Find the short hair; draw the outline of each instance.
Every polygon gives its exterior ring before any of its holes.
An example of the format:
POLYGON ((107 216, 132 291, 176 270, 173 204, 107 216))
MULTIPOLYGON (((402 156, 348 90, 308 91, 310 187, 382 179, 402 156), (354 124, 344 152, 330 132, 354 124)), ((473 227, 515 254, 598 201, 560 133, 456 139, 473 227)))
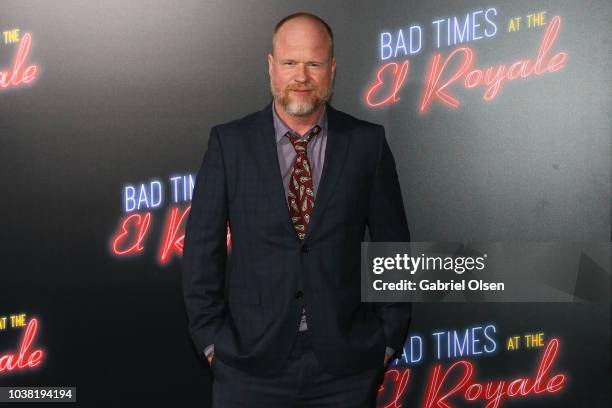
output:
POLYGON ((333 58, 333 33, 331 27, 321 18, 313 14, 304 12, 298 12, 287 16, 280 20, 276 25, 273 32, 272 41, 272 53, 273 55, 276 39, 277 33, 282 26, 287 22, 291 20, 299 18, 303 18, 307 19, 311 21, 317 22, 323 26, 328 35, 330 54, 333 58))

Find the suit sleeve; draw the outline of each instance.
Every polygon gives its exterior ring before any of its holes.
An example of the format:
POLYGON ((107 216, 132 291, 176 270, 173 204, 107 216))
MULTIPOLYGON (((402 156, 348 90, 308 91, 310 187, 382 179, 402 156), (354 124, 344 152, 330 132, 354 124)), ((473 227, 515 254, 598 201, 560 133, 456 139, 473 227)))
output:
MULTIPOLYGON (((373 242, 410 242, 410 235, 407 223, 395 162, 384 133, 384 128, 380 127, 382 135, 377 161, 377 166, 371 193, 368 214, 368 228, 373 242)), ((396 351, 403 349, 403 344, 411 318, 411 304, 403 302, 385 303, 374 302, 373 307, 374 311, 381 320, 386 340, 386 345, 396 351)))
POLYGON ((195 182, 190 213, 186 227, 183 257, 183 287, 184 299, 189 322, 189 331, 200 354, 209 345, 214 344, 216 336, 224 319, 225 311, 224 291, 225 283, 225 270, 227 258, 226 231, 228 212, 228 204, 225 169, 222 151, 217 130, 213 128, 210 134, 207 150, 195 182))

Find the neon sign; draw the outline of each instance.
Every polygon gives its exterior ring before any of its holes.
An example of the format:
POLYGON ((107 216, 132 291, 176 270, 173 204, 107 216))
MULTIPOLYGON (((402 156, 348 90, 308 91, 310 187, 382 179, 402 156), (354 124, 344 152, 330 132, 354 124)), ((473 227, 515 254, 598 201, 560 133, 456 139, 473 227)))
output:
POLYGON ((491 101, 499 94, 505 82, 520 79, 525 79, 533 75, 539 76, 547 72, 551 73, 556 72, 563 68, 566 64, 568 56, 567 52, 558 52, 553 57, 548 56, 549 52, 558 36, 561 23, 561 18, 557 16, 552 19, 545 33, 535 61, 528 59, 520 59, 509 66, 502 64, 481 69, 474 69, 473 64, 475 57, 475 51, 468 47, 461 47, 453 51, 446 59, 442 59, 441 54, 434 54, 426 77, 424 90, 420 105, 420 111, 424 113, 428 110, 432 102, 436 100, 454 109, 460 106, 459 100, 450 93, 447 89, 456 82, 463 83, 464 87, 469 89, 481 86, 487 87, 482 98, 486 101, 491 101), (441 79, 449 64, 457 55, 460 59, 460 66, 446 82, 441 79))
POLYGON ((448 369, 444 370, 440 364, 434 366, 428 381, 426 397, 423 407, 428 408, 440 407, 451 408, 458 405, 452 405, 448 400, 456 396, 462 397, 467 401, 485 400, 487 408, 498 408, 504 399, 549 393, 556 393, 562 390, 566 384, 566 374, 549 375, 549 371, 557 356, 559 348, 559 340, 553 338, 549 342, 538 365, 534 378, 520 377, 510 380, 494 380, 480 383, 474 380, 475 367, 472 362, 465 360, 458 361, 451 365, 448 369), (454 385, 449 389, 444 389, 445 385, 450 382, 454 385))
MULTIPOLYGON (((507 83, 545 74, 558 72, 566 66, 568 59, 568 53, 564 51, 553 53, 553 47, 559 35, 562 22, 561 16, 554 16, 548 24, 535 58, 520 58, 514 62, 485 67, 476 66, 476 52, 471 46, 463 45, 453 50, 445 57, 438 51, 431 57, 424 79, 424 84, 419 103, 419 112, 426 113, 434 102, 450 108, 458 108, 461 104, 460 100, 453 92, 453 87, 462 87, 466 89, 484 88, 483 99, 488 102, 496 98, 507 83)), ((368 85, 364 97, 365 103, 372 108, 395 104, 400 100, 399 93, 405 84, 410 66, 410 60, 387 62, 376 71, 375 79, 368 85)), ((433 22, 437 29, 437 48, 441 46, 441 24, 447 27, 447 45, 464 43, 494 36, 497 32, 497 27, 492 19, 497 15, 497 10, 492 8, 478 13, 483 15, 489 24, 480 35, 477 30, 476 13, 468 13, 463 24, 454 19, 441 19, 433 22)), ((398 33, 394 50, 391 33, 387 32, 381 33, 381 60, 389 59, 398 54, 410 55, 413 50, 406 48, 401 29, 398 33)), ((419 46, 414 53, 421 51, 421 36, 419 33, 419 46)), ((536 21, 543 25, 543 16, 541 20, 530 20, 530 24, 536 21)), ((413 25, 409 32, 422 32, 413 30, 413 25)))
MULTIPOLYGON (((0 89, 14 88, 32 83, 36 78, 39 70, 38 66, 33 64, 27 65, 26 61, 30 49, 31 41, 31 33, 25 33, 19 42, 19 46, 16 53, 11 67, 6 69, 0 68, 0 89)), ((9 39, 5 34, 5 43, 9 39)))
POLYGON ((36 338, 38 323, 37 319, 32 318, 28 323, 21 341, 18 351, 14 353, 0 354, 0 374, 1 374, 11 371, 37 367, 42 363, 44 356, 43 350, 39 349, 31 350, 35 338, 36 338))
MULTIPOLYGON (((123 187, 123 209, 126 215, 121 218, 117 228, 110 241, 110 250, 113 255, 119 257, 130 257, 142 254, 145 250, 147 238, 150 234, 150 228, 154 218, 151 210, 156 210, 162 208, 166 202, 166 190, 163 183, 158 179, 154 179, 148 182, 134 185, 128 184, 123 187)), ((195 177, 191 174, 173 176, 169 178, 169 200, 172 204, 167 210, 156 258, 160 265, 166 265, 172 260, 174 256, 181 257, 183 252, 183 244, 186 224, 191 207, 189 203, 192 199, 195 177), (181 207, 182 202, 188 204, 181 207)), ((226 235, 226 244, 229 250, 231 246, 231 233, 228 225, 226 235)))
MULTIPOLYGON (((519 375, 513 378, 484 380, 478 378, 475 357, 492 354, 497 348, 497 341, 492 335, 498 331, 495 326, 490 324, 485 326, 475 326, 462 331, 439 331, 432 334, 435 345, 434 359, 461 358, 445 368, 441 362, 430 367, 423 393, 420 406, 424 408, 453 408, 465 406, 465 400, 473 403, 480 400, 485 408, 499 408, 506 400, 533 397, 540 397, 561 392, 566 388, 568 378, 565 373, 553 372, 553 366, 558 356, 560 345, 560 339, 552 338, 545 344, 542 333, 537 337, 525 334, 526 348, 541 347, 543 351, 532 375, 519 375), (477 344, 482 341, 482 348, 478 350, 477 344)), ((385 372, 382 384, 378 390, 377 407, 382 408, 401 408, 410 392, 410 381, 414 375, 414 367, 401 367, 409 360, 398 360, 385 372)), ((406 347, 413 348, 415 339, 422 336, 411 336, 404 349, 404 355, 407 355, 406 347)), ((513 336, 510 343, 518 344, 520 336, 513 336)), ((423 352, 422 340, 417 343, 419 353, 423 352)), ((516 347, 509 347, 506 351, 513 352, 516 347)), ((422 361, 420 357, 413 361, 418 364, 422 361)))

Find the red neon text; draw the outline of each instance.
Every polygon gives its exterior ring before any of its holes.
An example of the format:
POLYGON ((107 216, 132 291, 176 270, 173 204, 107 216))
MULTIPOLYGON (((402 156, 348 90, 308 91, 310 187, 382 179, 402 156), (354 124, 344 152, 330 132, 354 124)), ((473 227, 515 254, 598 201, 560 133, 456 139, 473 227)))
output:
POLYGON ((35 340, 37 329, 37 319, 33 318, 29 322, 27 326, 19 348, 19 352, 14 354, 8 353, 10 354, 0 355, 0 373, 11 371, 18 369, 33 368, 40 365, 44 357, 44 352, 39 349, 30 351, 30 347, 35 340))
POLYGON ((396 369, 390 369, 385 372, 383 382, 378 389, 377 400, 377 407, 382 408, 398 408, 402 407, 401 400, 406 390, 410 376, 410 369, 405 369, 401 371, 396 369), (384 400, 389 397, 389 400, 384 400))
POLYGON ((367 93, 365 98, 368 105, 373 107, 396 103, 400 100, 397 94, 403 85, 407 76, 409 68, 409 61, 405 61, 400 65, 394 62, 387 63, 378 70, 376 83, 372 84, 367 93), (392 91, 387 97, 374 101, 380 89, 384 85, 383 76, 389 70, 392 78, 392 91))
POLYGON ((184 230, 184 222, 186 222, 191 206, 188 206, 179 217, 178 215, 179 211, 178 208, 171 209, 169 213, 169 219, 166 224, 165 233, 163 234, 162 245, 160 246, 159 259, 160 263, 164 264, 168 262, 170 256, 175 252, 180 256, 183 252, 184 230), (182 233, 177 232, 182 226, 182 233))
POLYGON ((424 90, 421 100, 420 111, 426 113, 434 99, 447 106, 454 108, 459 107, 460 103, 458 99, 449 93, 448 88, 458 80, 463 79, 463 85, 467 88, 474 88, 481 85, 486 87, 483 97, 485 101, 490 101, 498 95, 506 81, 527 78, 532 75, 541 75, 547 72, 555 72, 561 69, 566 65, 568 54, 564 52, 560 52, 549 58, 547 56, 559 33, 562 18, 556 15, 551 21, 546 30, 535 61, 524 59, 518 60, 509 67, 503 64, 482 69, 473 69, 474 51, 468 47, 461 47, 453 51, 444 61, 439 53, 433 56, 426 78, 424 90), (443 81, 442 77, 447 67, 454 58, 462 58, 459 66, 449 79, 443 81))
POLYGON ((452 408, 461 405, 455 405, 449 401, 453 397, 462 395, 466 401, 475 401, 481 399, 487 402, 485 408, 498 408, 506 398, 524 397, 530 395, 537 395, 545 393, 557 393, 565 387, 567 378, 564 374, 549 375, 550 369, 557 356, 559 349, 559 339, 551 339, 545 350, 536 372, 534 379, 522 377, 511 380, 499 380, 480 383, 473 380, 474 368, 473 363, 464 360, 456 361, 445 372, 439 364, 433 368, 429 381, 423 408, 452 408), (448 386, 449 378, 456 379, 454 385, 448 386))
MULTIPOLYGON (((141 254, 145 249, 145 245, 146 239, 149 234, 149 227, 152 220, 152 215, 149 211, 143 214, 132 214, 122 219, 117 230, 111 239, 111 250, 114 255, 123 257, 141 254)), ((190 205, 181 211, 178 207, 169 208, 166 218, 158 251, 158 262, 163 265, 167 264, 171 260, 173 255, 182 256, 185 231, 185 227, 191 207, 190 205)), ((226 234, 226 245, 229 251, 231 247, 231 233, 228 223, 226 234)))
POLYGON ((30 65, 24 68, 24 64, 28 54, 31 42, 31 33, 25 33, 22 38, 11 68, 5 71, 0 69, 0 88, 16 87, 20 85, 31 83, 36 77, 38 70, 38 65, 30 65))
POLYGON ((116 234, 113 240, 112 245, 113 252, 117 255, 123 255, 136 254, 144 251, 143 240, 147 233, 150 224, 151 214, 152 213, 148 212, 143 215, 137 214, 133 214, 124 219, 121 225, 121 231, 116 234), (135 230, 135 234, 131 237, 130 230, 131 229, 135 230), (128 240, 132 237, 132 241, 128 240), (126 245, 125 242, 129 242, 126 245))

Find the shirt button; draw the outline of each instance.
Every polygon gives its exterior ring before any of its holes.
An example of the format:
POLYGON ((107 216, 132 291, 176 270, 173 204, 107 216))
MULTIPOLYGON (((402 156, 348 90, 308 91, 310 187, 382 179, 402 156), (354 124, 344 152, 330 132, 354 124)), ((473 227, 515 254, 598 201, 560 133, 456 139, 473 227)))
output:
POLYGON ((303 245, 301 251, 304 253, 308 253, 310 251, 310 247, 305 245, 303 245))
POLYGON ((303 294, 303 292, 298 290, 299 291, 294 292, 296 293, 294 294, 296 299, 302 298, 303 294))

